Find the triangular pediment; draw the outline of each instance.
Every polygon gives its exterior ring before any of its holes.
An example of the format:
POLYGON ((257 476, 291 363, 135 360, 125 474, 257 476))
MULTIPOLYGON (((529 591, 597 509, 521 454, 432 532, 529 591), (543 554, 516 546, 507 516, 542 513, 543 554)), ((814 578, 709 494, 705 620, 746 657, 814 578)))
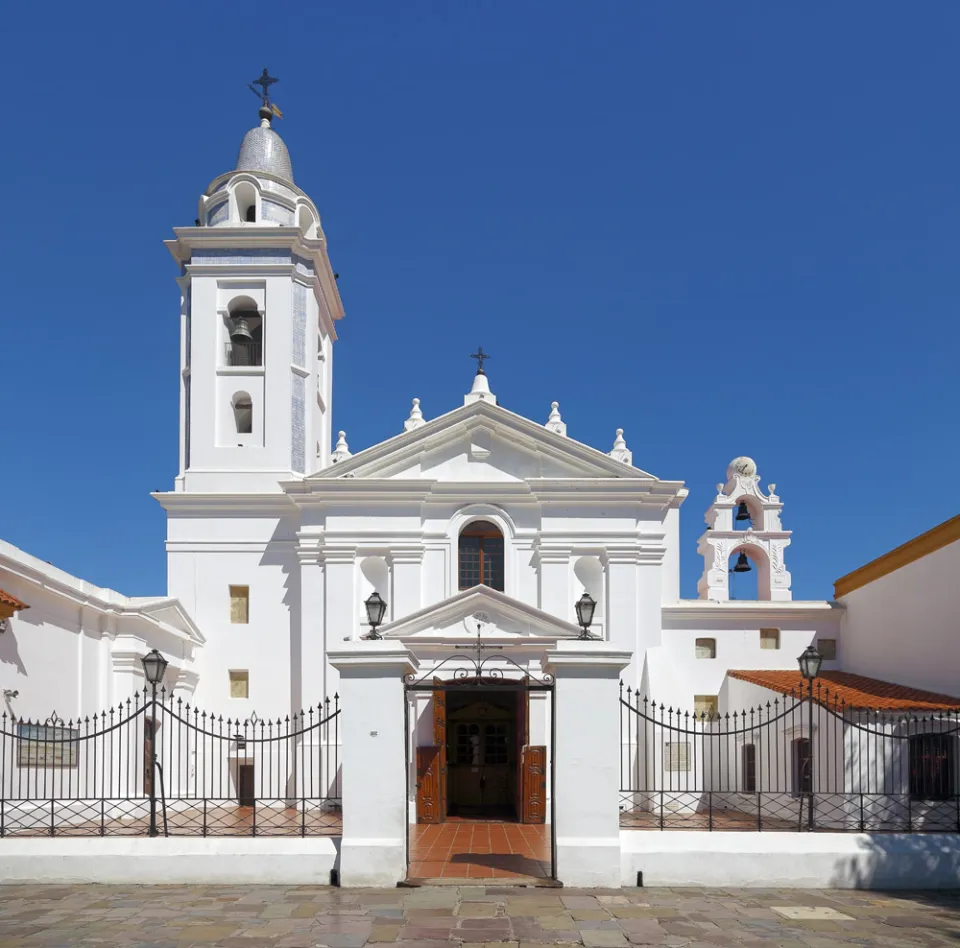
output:
POLYGON ((574 625, 486 586, 477 586, 409 615, 382 628, 383 637, 389 639, 409 639, 446 642, 451 640, 476 641, 480 624, 480 639, 501 640, 569 639, 578 637, 579 629, 574 625))
POLYGON ((626 478, 654 481, 653 475, 612 458, 598 450, 561 435, 501 407, 478 401, 460 408, 363 451, 314 475, 313 479, 357 478, 465 482, 517 482, 536 479, 589 478, 603 479, 626 478))

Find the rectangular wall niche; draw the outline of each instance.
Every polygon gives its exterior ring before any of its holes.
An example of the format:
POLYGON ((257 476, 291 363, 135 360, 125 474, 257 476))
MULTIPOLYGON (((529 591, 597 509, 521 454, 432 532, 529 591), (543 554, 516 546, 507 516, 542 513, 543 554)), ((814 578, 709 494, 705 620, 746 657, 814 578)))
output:
POLYGON ((694 711, 698 719, 705 716, 709 721, 718 718, 718 696, 714 695, 694 695, 694 711))
POLYGON ((837 640, 834 638, 817 638, 817 649, 820 653, 824 661, 829 661, 836 660, 837 654, 837 640))
POLYGON ((780 630, 773 628, 764 628, 760 630, 760 645, 761 649, 766 649, 775 650, 780 648, 780 630))
POLYGON ((698 659, 712 659, 716 658, 716 638, 697 638, 695 642, 695 657, 698 659))
POLYGON ((232 585, 229 587, 230 599, 230 622, 233 624, 248 624, 249 620, 249 586, 240 586, 232 585))
POLYGON ((249 672, 246 670, 230 670, 229 674, 230 698, 249 698, 249 672))

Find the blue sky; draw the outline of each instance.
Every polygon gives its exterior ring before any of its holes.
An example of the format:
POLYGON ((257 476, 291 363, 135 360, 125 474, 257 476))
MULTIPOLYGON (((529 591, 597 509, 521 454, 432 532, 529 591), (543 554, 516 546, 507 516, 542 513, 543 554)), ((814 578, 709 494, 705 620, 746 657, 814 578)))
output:
POLYGON ((869 2, 442 2, 65 4, 56 1, 6 19, 5 61, 3 405, 5 437, 0 537, 91 581, 135 595, 165 591, 164 517, 148 491, 171 488, 177 465, 178 303, 174 264, 161 244, 174 226, 192 224, 199 195, 211 179, 232 167, 241 136, 256 120, 256 101, 245 85, 269 65, 297 180, 319 206, 346 309, 335 354, 334 422, 356 451, 400 431, 414 395, 430 418, 457 405, 470 384, 477 344, 494 354, 487 371, 504 405, 541 422, 558 399, 571 436, 607 451, 622 426, 638 466, 690 488, 682 513, 682 594, 695 597, 702 516, 732 456, 750 454, 784 500, 784 525, 795 532, 787 558, 796 598, 830 597, 833 579, 958 512, 954 487, 959 472, 957 290, 960 142, 956 96, 960 4, 869 2))

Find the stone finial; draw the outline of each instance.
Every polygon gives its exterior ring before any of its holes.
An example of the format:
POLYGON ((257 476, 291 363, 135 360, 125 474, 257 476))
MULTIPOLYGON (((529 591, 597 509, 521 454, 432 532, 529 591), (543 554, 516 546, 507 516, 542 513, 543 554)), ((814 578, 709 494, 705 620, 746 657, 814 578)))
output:
POLYGON ((479 373, 474 376, 471 391, 465 396, 464 401, 465 405, 478 401, 485 401, 491 404, 497 404, 496 397, 491 390, 489 384, 488 375, 479 373))
POLYGON ((425 422, 420 406, 420 399, 415 397, 412 401, 412 406, 410 414, 408 418, 404 423, 404 431, 410 431, 423 426, 425 422))
POLYGON ((563 421, 559 411, 559 404, 556 400, 551 403, 551 410, 547 421, 544 426, 546 428, 565 437, 567 434, 567 426, 563 421))
POLYGON ((616 435, 612 450, 608 453, 612 458, 628 465, 632 465, 632 453, 627 447, 623 434, 623 429, 619 427, 616 431, 616 435))
POLYGON ((338 440, 335 449, 331 456, 332 463, 336 463, 347 459, 352 456, 346 440, 345 431, 338 431, 338 440))

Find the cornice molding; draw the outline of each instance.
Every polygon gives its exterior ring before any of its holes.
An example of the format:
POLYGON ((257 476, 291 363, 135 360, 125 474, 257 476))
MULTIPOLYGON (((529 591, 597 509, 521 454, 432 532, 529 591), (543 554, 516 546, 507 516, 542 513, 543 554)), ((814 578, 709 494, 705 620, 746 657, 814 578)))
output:
POLYGON ((199 514, 203 513, 216 514, 240 512, 249 515, 288 516, 296 510, 287 493, 206 493, 183 491, 170 491, 168 492, 154 492, 150 494, 167 512, 199 514))
POLYGON ((670 618, 703 620, 708 622, 713 619, 778 622, 790 618, 803 619, 832 616, 839 620, 845 608, 843 604, 833 601, 805 601, 799 600, 779 601, 757 600, 729 600, 725 601, 703 600, 682 600, 678 602, 662 604, 661 611, 663 624, 670 618))
POLYGON ((960 539, 960 515, 957 515, 836 580, 834 584, 834 596, 838 599, 943 548, 960 539))

